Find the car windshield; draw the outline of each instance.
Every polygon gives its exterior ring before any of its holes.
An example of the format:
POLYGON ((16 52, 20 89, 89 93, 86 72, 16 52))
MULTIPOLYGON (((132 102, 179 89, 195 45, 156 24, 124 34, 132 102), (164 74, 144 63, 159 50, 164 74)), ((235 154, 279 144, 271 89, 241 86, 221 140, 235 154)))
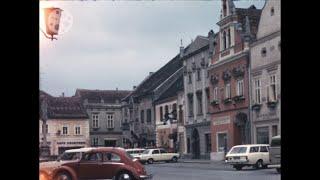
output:
POLYGON ((281 139, 279 138, 277 139, 273 139, 271 142, 271 147, 277 147, 281 146, 281 139))
POLYGON ((231 154, 245 153, 247 149, 247 147, 236 147, 232 149, 230 153, 231 154))
POLYGON ((80 159, 80 152, 65 152, 57 159, 64 161, 76 160, 80 159))
POLYGON ((151 150, 146 150, 141 153, 143 154, 149 154, 149 151, 151 150))

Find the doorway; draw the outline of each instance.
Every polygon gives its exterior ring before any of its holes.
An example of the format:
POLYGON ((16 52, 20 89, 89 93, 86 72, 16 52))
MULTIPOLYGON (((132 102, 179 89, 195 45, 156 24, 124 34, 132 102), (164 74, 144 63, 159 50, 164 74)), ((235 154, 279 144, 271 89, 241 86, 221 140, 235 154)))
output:
POLYGON ((195 127, 192 133, 192 158, 195 159, 199 159, 200 157, 200 140, 198 131, 195 127))

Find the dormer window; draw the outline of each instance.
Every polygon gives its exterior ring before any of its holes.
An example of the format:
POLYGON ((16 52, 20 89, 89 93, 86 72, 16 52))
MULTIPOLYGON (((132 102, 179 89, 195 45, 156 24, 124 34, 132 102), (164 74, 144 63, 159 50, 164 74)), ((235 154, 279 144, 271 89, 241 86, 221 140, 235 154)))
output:
POLYGON ((271 14, 271 16, 273 16, 275 11, 274 8, 275 7, 272 7, 270 12, 271 14))

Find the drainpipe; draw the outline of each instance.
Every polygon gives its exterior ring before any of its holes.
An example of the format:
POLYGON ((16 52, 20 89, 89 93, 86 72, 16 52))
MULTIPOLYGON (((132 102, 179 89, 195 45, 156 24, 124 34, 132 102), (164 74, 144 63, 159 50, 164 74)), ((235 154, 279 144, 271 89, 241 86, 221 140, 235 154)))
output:
POLYGON ((250 142, 249 142, 250 144, 253 143, 253 126, 251 108, 252 93, 251 80, 251 49, 249 44, 248 59, 249 66, 248 69, 248 74, 249 78, 248 76, 249 82, 248 81, 249 91, 249 105, 248 109, 249 117, 250 128, 249 132, 250 142))

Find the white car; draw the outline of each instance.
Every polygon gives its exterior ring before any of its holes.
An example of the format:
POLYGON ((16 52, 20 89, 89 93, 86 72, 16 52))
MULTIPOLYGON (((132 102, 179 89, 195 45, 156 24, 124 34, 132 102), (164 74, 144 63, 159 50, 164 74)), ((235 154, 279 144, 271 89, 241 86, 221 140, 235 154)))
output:
POLYGON ((232 165, 236 170, 240 170, 245 166, 252 166, 258 169, 265 168, 266 168, 269 163, 270 165, 269 154, 269 145, 267 144, 251 144, 249 145, 239 145, 232 147, 232 149, 227 153, 225 162, 232 165))
POLYGON ((155 148, 157 149, 148 149, 144 151, 141 155, 137 157, 140 161, 140 162, 145 163, 151 164, 155 161, 163 161, 168 162, 172 161, 173 162, 177 162, 180 157, 180 154, 176 153, 169 153, 163 149, 159 148, 155 148))
POLYGON ((146 149, 140 148, 135 148, 133 149, 126 149, 126 152, 135 158, 139 157, 146 149))

